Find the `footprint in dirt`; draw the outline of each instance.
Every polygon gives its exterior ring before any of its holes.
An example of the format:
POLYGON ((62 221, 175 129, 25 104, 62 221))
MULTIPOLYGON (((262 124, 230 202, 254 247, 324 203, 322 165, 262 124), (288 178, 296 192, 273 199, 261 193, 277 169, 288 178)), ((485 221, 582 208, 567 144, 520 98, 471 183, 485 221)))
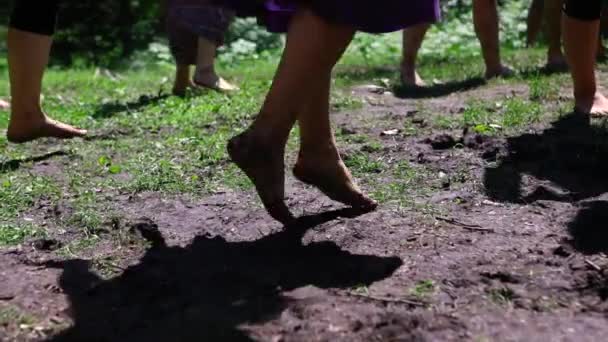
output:
POLYGON ((366 285, 391 276, 402 263, 399 258, 358 255, 342 250, 332 242, 315 242, 305 245, 301 244, 304 234, 313 227, 343 215, 339 211, 299 219, 298 225, 256 241, 230 242, 221 237, 198 236, 188 247, 169 247, 154 224, 140 227, 141 233, 152 245, 139 264, 129 267, 118 277, 106 280, 100 278, 90 270, 89 262, 82 260, 72 260, 49 265, 63 269, 60 283, 71 304, 70 313, 74 320, 74 326, 54 337, 49 341, 252 341, 238 326, 245 323, 261 323, 275 318, 290 304, 283 292, 310 285, 322 288, 347 288, 366 285))

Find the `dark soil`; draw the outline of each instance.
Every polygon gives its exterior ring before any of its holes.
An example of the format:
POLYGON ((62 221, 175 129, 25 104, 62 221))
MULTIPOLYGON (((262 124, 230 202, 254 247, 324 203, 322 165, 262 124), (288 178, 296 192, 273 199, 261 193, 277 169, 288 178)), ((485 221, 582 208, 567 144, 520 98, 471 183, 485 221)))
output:
MULTIPOLYGON (((0 307, 11 307, 34 317, 32 324, 22 315, 19 320, 0 320, 0 340, 101 341, 604 341, 608 333, 608 231, 605 223, 608 219, 608 134, 574 114, 517 135, 487 137, 460 130, 438 130, 424 125, 413 101, 384 94, 367 93, 375 102, 356 112, 338 114, 333 117, 343 132, 368 136, 379 141, 383 148, 363 150, 373 156, 409 161, 434 177, 441 172, 448 181, 418 185, 432 187, 431 196, 415 198, 415 203, 433 206, 431 211, 422 212, 415 206, 382 205, 376 212, 364 214, 342 209, 313 190, 289 179, 289 205, 306 211, 293 227, 281 227, 264 213, 252 193, 226 192, 198 200, 151 193, 134 195, 116 194, 114 201, 125 217, 111 221, 105 233, 108 239, 97 247, 90 261, 55 254, 70 233, 33 241, 18 248, 0 249, 0 307), (419 134, 381 134, 408 122, 421 127, 419 134)), ((433 108, 451 108, 441 113, 453 116, 463 104, 453 95, 423 101, 433 108)), ((490 89, 472 89, 465 96, 493 96, 490 89)), ((362 148, 354 143, 342 145, 347 152, 362 148)), ((63 212, 70 208, 40 209, 63 212)), ((501 85, 494 96, 506 91, 501 85)), ((383 182, 399 181, 382 176, 383 182)))

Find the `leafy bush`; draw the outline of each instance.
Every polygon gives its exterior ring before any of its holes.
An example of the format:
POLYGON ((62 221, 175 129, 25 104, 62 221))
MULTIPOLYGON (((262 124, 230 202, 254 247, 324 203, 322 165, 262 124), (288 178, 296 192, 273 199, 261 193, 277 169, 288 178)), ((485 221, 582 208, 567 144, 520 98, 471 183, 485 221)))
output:
POLYGON ((283 46, 284 40, 282 35, 267 32, 264 28, 258 25, 255 18, 237 18, 231 26, 226 38, 226 45, 219 49, 220 59, 225 62, 232 62, 236 60, 243 59, 258 58, 283 46))

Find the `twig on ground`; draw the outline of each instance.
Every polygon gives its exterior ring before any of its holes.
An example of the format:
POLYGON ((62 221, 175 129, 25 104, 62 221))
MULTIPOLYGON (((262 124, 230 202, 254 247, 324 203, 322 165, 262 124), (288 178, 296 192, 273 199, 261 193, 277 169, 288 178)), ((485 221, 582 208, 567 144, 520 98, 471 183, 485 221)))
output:
POLYGON ((396 298, 392 298, 376 296, 371 295, 361 294, 354 292, 347 292, 352 296, 359 297, 369 299, 376 301, 386 302, 391 303, 398 303, 405 304, 413 306, 422 307, 424 307, 428 305, 428 303, 417 301, 405 299, 396 298))
POLYGON ((587 264, 597 271, 601 271, 602 269, 601 267, 592 261, 588 259, 585 259, 585 263, 587 264))
POLYGON ((468 224, 460 222, 452 218, 448 218, 442 217, 436 216, 438 217, 434 217, 439 221, 442 221, 453 225, 458 226, 464 229, 476 231, 490 232, 494 232, 494 229, 489 228, 485 228, 481 226, 472 224, 468 224))

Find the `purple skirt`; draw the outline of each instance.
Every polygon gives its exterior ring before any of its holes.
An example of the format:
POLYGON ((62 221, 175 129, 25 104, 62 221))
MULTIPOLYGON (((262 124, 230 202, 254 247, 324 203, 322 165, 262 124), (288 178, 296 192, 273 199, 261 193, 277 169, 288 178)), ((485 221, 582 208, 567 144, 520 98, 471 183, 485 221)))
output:
POLYGON ((321 17, 330 22, 353 27, 357 30, 370 33, 383 33, 396 31, 419 24, 437 22, 440 18, 440 11, 439 0, 376 0, 372 1, 356 0, 216 0, 218 4, 234 9, 241 16, 256 16, 262 25, 272 32, 286 32, 291 17, 299 6, 305 6, 321 17))

